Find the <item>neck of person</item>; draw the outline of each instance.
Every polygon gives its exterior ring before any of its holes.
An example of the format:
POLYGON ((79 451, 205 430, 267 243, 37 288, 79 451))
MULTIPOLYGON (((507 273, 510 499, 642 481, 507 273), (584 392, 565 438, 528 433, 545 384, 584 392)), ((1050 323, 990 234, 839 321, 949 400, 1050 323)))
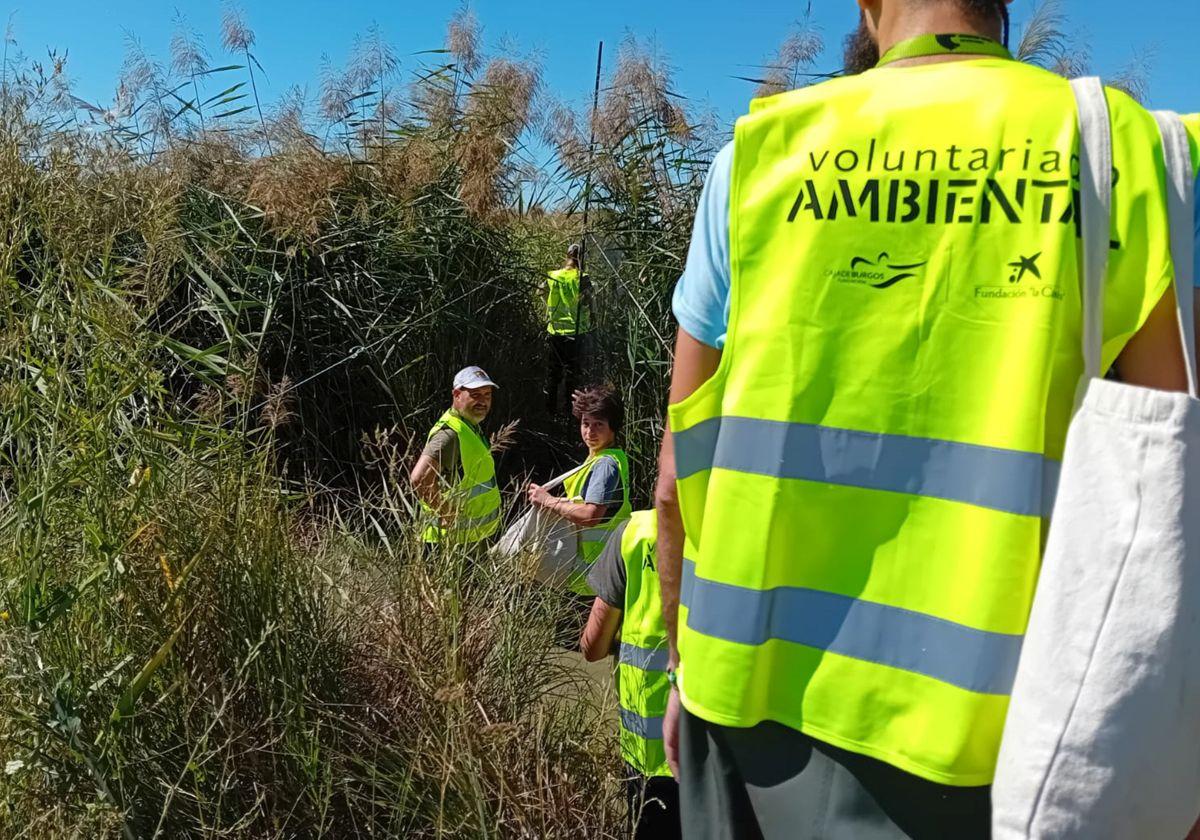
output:
MULTIPOLYGON (((878 23, 878 43, 880 55, 884 55, 897 44, 923 35, 940 34, 976 35, 999 41, 1002 37, 1000 21, 993 21, 983 24, 974 16, 965 13, 956 2, 946 2, 911 4, 885 4, 878 23)), ((899 67, 970 59, 976 56, 965 53, 931 55, 897 60, 891 66, 899 67)))
POLYGON ((474 428, 478 428, 480 424, 465 412, 452 407, 451 412, 474 428))

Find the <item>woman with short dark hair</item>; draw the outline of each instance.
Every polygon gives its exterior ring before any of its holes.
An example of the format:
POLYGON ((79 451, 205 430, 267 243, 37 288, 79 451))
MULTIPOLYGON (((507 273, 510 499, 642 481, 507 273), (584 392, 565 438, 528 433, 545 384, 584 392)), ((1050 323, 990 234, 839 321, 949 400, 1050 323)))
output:
POLYGON ((568 579, 567 586, 573 593, 590 597, 594 594, 587 582, 587 574, 613 531, 631 515, 628 457, 615 443, 624 421, 623 404, 615 388, 607 384, 589 386, 573 394, 573 415, 579 420, 581 437, 588 449, 588 456, 583 465, 564 482, 565 497, 554 496, 538 484, 531 485, 528 492, 531 504, 553 512, 575 525, 578 529, 580 566, 568 579))

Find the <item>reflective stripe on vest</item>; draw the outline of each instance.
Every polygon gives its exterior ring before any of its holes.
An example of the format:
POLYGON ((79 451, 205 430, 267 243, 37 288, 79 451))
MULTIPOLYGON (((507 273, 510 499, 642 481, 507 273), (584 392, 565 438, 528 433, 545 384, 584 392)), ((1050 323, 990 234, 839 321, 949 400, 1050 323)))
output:
MULTIPOLYGON (((455 521, 455 527, 460 530, 467 529, 477 529, 481 526, 494 525, 498 523, 500 515, 499 508, 489 513, 481 516, 460 518, 455 521)), ((495 529, 494 527, 489 530, 489 533, 494 533, 495 529)))
POLYGON ((587 582, 587 576, 591 566, 598 557, 615 529, 629 518, 632 508, 630 501, 630 488, 628 460, 624 451, 616 448, 610 448, 590 457, 579 470, 570 476, 564 483, 564 492, 569 499, 577 503, 582 502, 587 481, 596 465, 604 458, 610 458, 616 463, 621 481, 622 503, 617 512, 600 524, 578 529, 579 547, 579 562, 576 570, 567 580, 567 587, 576 594, 587 595, 594 594, 587 582))
POLYGON ((1022 515, 1049 516, 1053 506, 1061 464, 1037 454, 942 440, 862 432, 801 423, 787 423, 743 417, 715 417, 680 432, 675 438, 676 470, 680 480, 712 467, 774 477, 804 480, 947 499, 1022 515))
POLYGON ((645 671, 666 672, 669 661, 669 652, 665 645, 653 649, 643 648, 624 640, 620 643, 619 654, 619 664, 627 665, 645 671))
POLYGON ((427 439, 444 426, 454 430, 458 438, 461 473, 456 484, 447 491, 446 499, 455 509, 453 524, 449 529, 440 526, 436 512, 422 501, 422 509, 428 522, 422 535, 425 542, 434 543, 448 541, 469 543, 483 540, 495 533, 499 526, 501 515, 501 500, 496 478, 494 462, 489 447, 477 431, 454 411, 444 413, 430 432, 427 439))
POLYGON ((969 691, 1005 695, 1011 691, 1023 638, 1019 635, 991 633, 907 610, 817 590, 789 587, 761 590, 737 587, 697 578, 693 561, 684 560, 680 602, 689 609, 689 627, 696 632, 744 645, 761 645, 772 640, 787 641, 928 676, 969 691))
POLYGON ((622 728, 632 735, 645 740, 656 740, 661 741, 663 737, 663 716, 649 717, 644 717, 624 708, 620 708, 619 713, 622 728))
MULTIPOLYGON (((985 58, 882 68, 773 97, 736 124, 729 205, 730 291, 727 337, 716 374, 670 410, 679 502, 688 547, 679 619, 680 698, 692 714, 727 727, 748 727, 769 719, 943 785, 985 785, 991 781, 1017 659, 1032 602, 1083 358, 1074 170, 1078 141, 1074 99, 1064 78, 1000 57, 985 58)), ((1119 173, 1105 301, 1104 364, 1108 366, 1155 308, 1172 275, 1161 159, 1157 124, 1138 104, 1113 91, 1114 167, 1119 173)))
POLYGON ((625 569, 626 584, 622 614, 620 651, 618 658, 617 673, 621 728, 620 739, 623 760, 644 776, 670 776, 662 740, 662 725, 670 689, 666 673, 668 654, 660 588, 656 567, 655 550, 657 526, 654 510, 634 512, 621 535, 621 554, 625 569))
POLYGON ((490 480, 472 487, 467 492, 467 496, 470 498, 485 494, 492 490, 497 488, 497 484, 494 477, 490 480))

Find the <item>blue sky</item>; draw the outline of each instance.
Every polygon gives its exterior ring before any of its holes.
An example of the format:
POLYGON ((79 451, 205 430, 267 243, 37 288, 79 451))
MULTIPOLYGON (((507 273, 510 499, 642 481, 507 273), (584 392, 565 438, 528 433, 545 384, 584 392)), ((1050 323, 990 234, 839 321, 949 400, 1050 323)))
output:
MULTIPOLYGON (((627 32, 651 39, 676 70, 678 92, 715 109, 728 122, 743 111, 753 86, 734 77, 754 73, 803 13, 808 0, 756 0, 741 4, 703 0, 624 0, 537 2, 478 0, 471 5, 483 25, 486 45, 541 57, 547 85, 559 98, 580 102, 587 99, 599 39, 612 52, 627 32)), ((314 98, 323 54, 339 65, 347 59, 355 37, 375 23, 411 69, 420 62, 414 53, 440 46, 446 22, 459 5, 445 0, 374 2, 343 0, 337 4, 312 0, 244 0, 240 5, 258 38, 257 56, 266 70, 264 97, 278 96, 294 85, 306 85, 314 98)), ((129 34, 138 37, 147 51, 165 60, 177 12, 203 37, 215 63, 223 63, 219 44, 220 2, 149 3, 144 0, 45 1, 9 7, 14 36, 23 54, 40 59, 50 47, 69 52, 68 68, 78 95, 105 106, 111 99, 129 34)), ((1137 54, 1151 54, 1150 105, 1185 111, 1200 111, 1200 0, 1144 0, 1134 3, 1111 0, 1062 0, 1064 10, 1092 49, 1094 69, 1111 74, 1137 54)), ((843 36, 857 20, 854 0, 813 0, 813 18, 827 40, 828 51, 823 70, 836 68, 843 36)), ((1017 27, 1033 6, 1033 0, 1016 0, 1013 8, 1017 27)))

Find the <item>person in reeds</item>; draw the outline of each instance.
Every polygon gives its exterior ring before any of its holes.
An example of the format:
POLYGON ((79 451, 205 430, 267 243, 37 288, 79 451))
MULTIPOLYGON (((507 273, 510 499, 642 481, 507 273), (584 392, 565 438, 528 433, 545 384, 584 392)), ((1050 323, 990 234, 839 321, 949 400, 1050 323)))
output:
POLYGON ((657 531, 656 513, 652 510, 637 511, 615 531, 588 574, 588 583, 596 594, 579 646, 586 660, 596 662, 616 652, 620 727, 620 751, 625 764, 625 782, 631 834, 634 840, 670 840, 681 836, 678 787, 667 763, 662 737, 663 720, 670 688, 667 673, 668 654, 655 550, 657 531))
POLYGON ((548 411, 556 414, 560 405, 558 393, 572 394, 578 373, 581 343, 590 326, 587 295, 589 282, 581 272, 581 246, 574 242, 568 249, 562 268, 546 273, 546 308, 549 360, 545 390, 548 411))
MULTIPOLYGON (((573 394, 573 415, 579 422, 580 435, 588 450, 588 456, 580 468, 563 483, 564 496, 555 496, 540 485, 531 484, 527 493, 530 503, 564 518, 576 527, 579 541, 578 565, 565 582, 567 589, 576 596, 582 610, 590 609, 593 593, 587 581, 588 571, 617 527, 630 517, 630 470, 627 454, 615 445, 623 424, 624 412, 620 397, 611 385, 591 385, 573 394)), ((578 630, 577 625, 570 635, 573 640, 578 630)))
POLYGON ((411 473, 411 482, 420 500, 425 523, 421 538, 427 545, 450 541, 458 543, 479 543, 495 533, 501 521, 501 503, 493 457, 480 425, 490 412, 496 385, 480 367, 472 366, 459 371, 453 380, 452 405, 440 418, 428 434, 425 447, 411 473))

